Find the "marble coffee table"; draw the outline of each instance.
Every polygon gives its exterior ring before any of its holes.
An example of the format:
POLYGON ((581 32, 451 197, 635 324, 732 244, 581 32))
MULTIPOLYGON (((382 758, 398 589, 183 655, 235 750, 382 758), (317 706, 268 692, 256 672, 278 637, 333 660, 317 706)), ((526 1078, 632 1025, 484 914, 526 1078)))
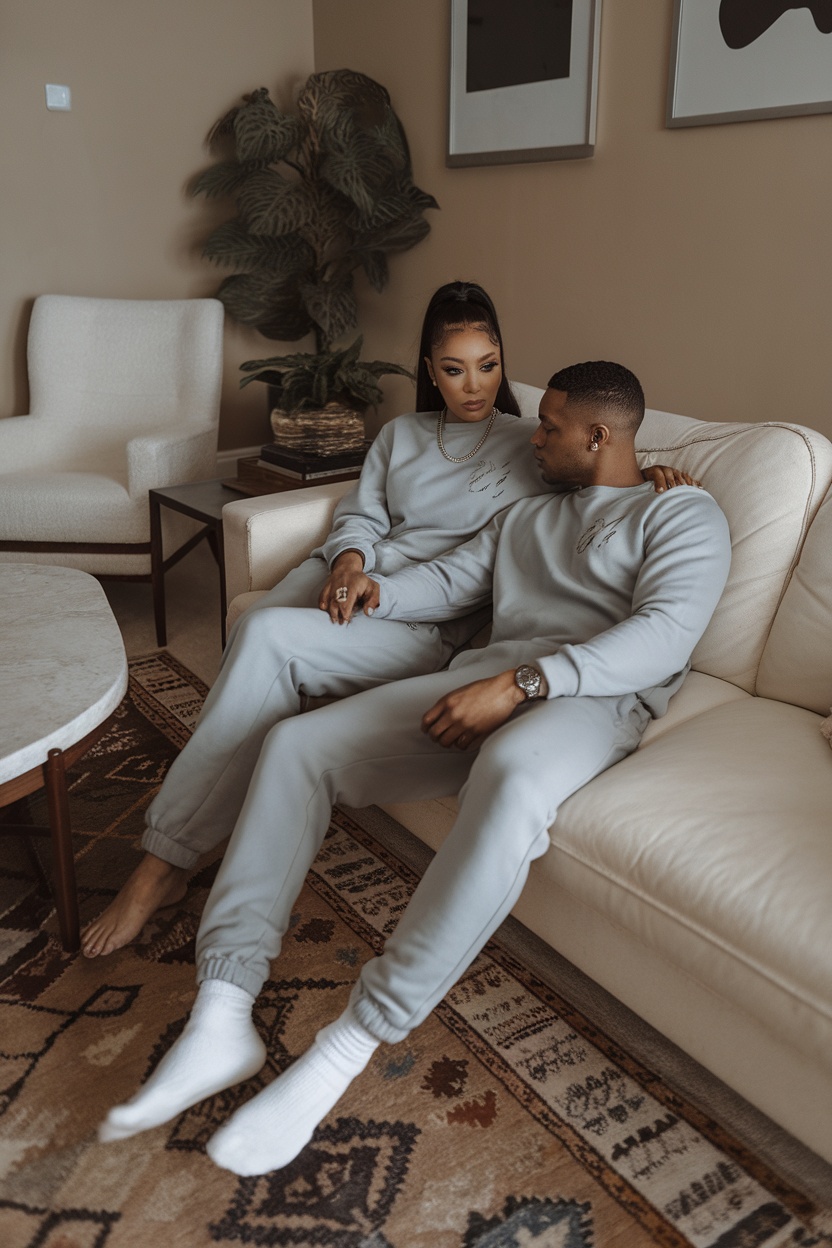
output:
POLYGON ((62 942, 67 951, 76 951, 81 943, 65 773, 106 730, 108 719, 121 700, 127 687, 127 663, 121 635, 100 584, 89 574, 68 568, 38 564, 0 563, 0 806, 5 806, 45 787, 49 813, 49 829, 7 824, 0 825, 1 832, 48 832, 52 838, 56 905, 62 942))

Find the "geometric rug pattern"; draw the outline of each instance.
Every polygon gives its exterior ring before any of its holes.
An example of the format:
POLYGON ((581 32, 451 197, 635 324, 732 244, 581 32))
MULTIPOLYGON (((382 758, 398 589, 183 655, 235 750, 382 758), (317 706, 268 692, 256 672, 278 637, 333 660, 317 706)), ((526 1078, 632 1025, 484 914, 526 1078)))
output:
MULTIPOLYGON (((50 898, 23 842, 0 838, 0 1245, 4 1248, 199 1248, 208 1244, 334 1246, 345 1248, 759 1248, 832 1246, 832 1200, 823 1210, 771 1171, 720 1126, 689 1104, 506 950, 497 935, 421 1027, 399 1045, 381 1047, 293 1164, 269 1175, 243 1179, 216 1168, 205 1155, 205 1142, 230 1113, 293 1062, 323 1024, 342 1011, 362 963, 381 949, 415 886, 417 876, 384 843, 381 812, 339 810, 302 892, 283 948, 256 1006, 255 1019, 270 1053, 264 1070, 246 1083, 206 1100, 156 1130, 111 1145, 99 1145, 94 1131, 109 1107, 133 1093, 181 1031, 194 997, 194 938, 217 861, 200 863, 183 902, 156 915, 133 946, 94 962, 62 953, 50 898)), ((164 651, 131 663, 130 687, 107 733, 71 774, 70 796, 82 920, 103 908, 137 860, 144 811, 192 727, 206 688, 164 651)))

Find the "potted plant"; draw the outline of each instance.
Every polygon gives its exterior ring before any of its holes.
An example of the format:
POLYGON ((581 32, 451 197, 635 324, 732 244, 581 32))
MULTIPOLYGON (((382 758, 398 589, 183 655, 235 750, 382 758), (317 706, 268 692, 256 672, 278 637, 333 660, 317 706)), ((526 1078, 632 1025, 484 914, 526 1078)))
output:
POLYGON ((269 384, 275 438, 297 445, 308 444, 312 454, 330 454, 364 442, 363 411, 381 401, 380 376, 411 373, 395 363, 360 360, 361 337, 339 350, 335 345, 358 324, 354 272, 361 268, 376 291, 383 290, 388 280, 388 255, 414 246, 430 232, 424 210, 438 207, 434 198, 414 185, 406 136, 385 89, 369 77, 348 69, 312 74, 298 95, 294 114, 280 110, 263 87, 253 92, 218 122, 208 139, 213 151, 225 157, 198 176, 191 188, 193 195, 234 196, 238 215, 213 230, 202 251, 213 262, 238 270, 222 282, 218 294, 231 318, 257 328, 267 338, 293 342, 313 333, 315 351, 246 361, 241 386, 255 380, 269 384))

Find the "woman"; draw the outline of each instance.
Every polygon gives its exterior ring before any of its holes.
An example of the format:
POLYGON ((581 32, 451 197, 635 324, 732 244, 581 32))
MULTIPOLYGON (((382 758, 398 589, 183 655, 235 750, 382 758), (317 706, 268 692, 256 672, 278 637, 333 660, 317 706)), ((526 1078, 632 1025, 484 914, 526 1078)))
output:
MULTIPOLYGON (((469 539, 513 501, 546 491, 528 444, 538 421, 522 417, 505 375, 502 339, 496 311, 487 293, 477 284, 454 282, 439 288, 430 301, 423 321, 417 377, 417 410, 385 424, 371 447, 359 480, 338 506, 330 535, 319 549, 243 615, 232 629, 221 667, 193 735, 171 767, 162 788, 148 810, 142 862, 107 909, 82 934, 82 949, 87 958, 107 954, 133 940, 155 910, 184 896, 187 871, 230 833, 238 817, 266 732, 279 721, 300 711, 303 696, 345 696, 393 680, 440 670, 483 623, 482 613, 439 625, 370 619, 357 610, 372 572, 387 576, 411 563, 429 560, 469 539)), ((649 471, 658 490, 683 479, 662 468, 649 471)))

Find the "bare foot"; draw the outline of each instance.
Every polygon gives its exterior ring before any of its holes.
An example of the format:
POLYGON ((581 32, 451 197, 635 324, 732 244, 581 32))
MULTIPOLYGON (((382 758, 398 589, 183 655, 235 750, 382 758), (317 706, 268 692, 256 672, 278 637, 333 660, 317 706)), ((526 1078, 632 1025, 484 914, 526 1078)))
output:
POLYGON ((187 890, 186 873, 185 869, 174 866, 148 853, 104 912, 82 931, 81 948, 83 955, 88 958, 110 954, 135 939, 148 919, 159 909, 176 903, 183 898, 187 890))

